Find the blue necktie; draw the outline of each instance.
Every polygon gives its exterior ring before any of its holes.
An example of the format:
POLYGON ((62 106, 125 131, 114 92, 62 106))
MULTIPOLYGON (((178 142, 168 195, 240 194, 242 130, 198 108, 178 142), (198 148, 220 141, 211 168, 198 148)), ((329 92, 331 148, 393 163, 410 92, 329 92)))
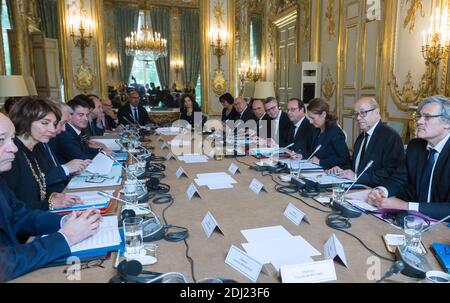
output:
POLYGON ((434 164, 435 164, 435 158, 436 150, 432 149, 430 149, 427 163, 424 169, 421 177, 420 182, 418 197, 418 202, 428 202, 429 187, 431 180, 431 176, 434 164))
POLYGON ((46 149, 55 166, 58 166, 58 164, 56 160, 51 151, 50 146, 49 148, 48 144, 43 144, 45 149, 46 149))
POLYGON ((135 121, 133 122, 138 123, 138 116, 137 109, 135 106, 134 111, 134 117, 135 121))

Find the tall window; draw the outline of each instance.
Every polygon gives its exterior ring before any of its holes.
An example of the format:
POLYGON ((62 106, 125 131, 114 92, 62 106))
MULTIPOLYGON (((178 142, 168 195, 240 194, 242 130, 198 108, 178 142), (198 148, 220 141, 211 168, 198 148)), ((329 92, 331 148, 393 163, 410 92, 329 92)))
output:
POLYGON ((11 61, 9 43, 7 32, 8 29, 11 29, 11 24, 10 24, 8 8, 6 4, 6 0, 1 0, 2 10, 1 23, 2 21, 2 31, 3 43, 5 58, 6 71, 6 75, 11 75, 11 61))
MULTIPOLYGON (((159 78, 157 72, 156 65, 154 61, 140 61, 135 58, 133 64, 132 70, 130 76, 129 82, 130 84, 134 83, 131 77, 135 77, 137 83, 143 85, 148 84, 154 82, 156 87, 160 86, 159 78)), ((138 29, 140 29, 145 20, 144 19, 144 11, 140 11, 138 25, 138 29)), ((149 17, 147 14, 147 18, 149 17)))
POLYGON ((259 59, 256 56, 256 48, 254 42, 254 37, 253 33, 254 33, 253 29, 254 25, 253 22, 250 22, 250 65, 255 59, 259 59))

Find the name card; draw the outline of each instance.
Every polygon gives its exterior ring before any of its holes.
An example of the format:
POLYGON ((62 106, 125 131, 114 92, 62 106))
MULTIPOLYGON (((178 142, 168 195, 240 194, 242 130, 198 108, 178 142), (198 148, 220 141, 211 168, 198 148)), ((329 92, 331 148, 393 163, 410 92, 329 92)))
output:
POLYGON ((232 245, 230 249, 226 258, 225 263, 227 264, 240 273, 245 276, 253 282, 256 282, 260 274, 263 265, 259 262, 251 257, 243 251, 236 247, 237 246, 232 245))
POLYGON ((263 183, 254 178, 251 183, 249 187, 251 190, 257 194, 259 194, 261 190, 267 192, 265 188, 264 187, 263 183))
POLYGON ((179 179, 183 176, 188 177, 187 173, 185 171, 182 167, 179 167, 176 172, 176 176, 178 180, 179 179))
POLYGON ((323 260, 325 261, 320 261, 295 265, 284 266, 280 267, 280 272, 283 283, 317 283, 337 280, 334 264, 332 260, 323 260))
POLYGON ((228 173, 229 172, 233 175, 234 175, 238 172, 240 172, 240 170, 238 166, 236 164, 232 163, 228 169, 228 173))
POLYGON ((212 149, 211 150, 208 154, 208 155, 210 158, 214 158, 214 157, 216 153, 214 148, 212 149))
POLYGON ((289 203, 284 213, 284 216, 294 223, 296 226, 300 225, 301 221, 304 220, 306 221, 304 222, 310 223, 305 214, 296 207, 291 203, 289 203))
POLYGON ((337 257, 339 258, 344 265, 348 268, 348 264, 346 258, 342 244, 340 242, 335 235, 336 234, 333 234, 324 245, 324 255, 325 259, 333 260, 337 257))
POLYGON ((198 196, 200 199, 201 197, 196 187, 192 182, 191 184, 188 188, 186 193, 189 200, 193 200, 191 199, 195 196, 198 196))
POLYGON ((202 226, 208 238, 212 235, 212 233, 216 230, 223 235, 224 235, 223 231, 220 228, 216 220, 211 213, 212 212, 208 212, 201 223, 202 226))
POLYGON ((165 158, 167 161, 173 159, 174 161, 175 157, 174 156, 170 151, 167 156, 165 158))
POLYGON ((158 143, 159 142, 163 142, 164 141, 161 136, 157 138, 158 143))
POLYGON ((169 147, 167 143, 165 142, 164 141, 161 145, 161 149, 168 149, 169 147))

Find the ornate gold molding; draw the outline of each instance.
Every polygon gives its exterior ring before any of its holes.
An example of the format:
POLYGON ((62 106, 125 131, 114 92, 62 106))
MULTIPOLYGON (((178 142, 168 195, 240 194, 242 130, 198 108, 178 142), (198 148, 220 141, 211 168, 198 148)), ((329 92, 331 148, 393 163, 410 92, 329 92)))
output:
POLYGON ((303 0, 300 4, 300 9, 304 17, 303 20, 300 20, 302 29, 303 29, 303 42, 305 43, 309 42, 311 26, 311 5, 310 0, 303 0))
POLYGON ((420 13, 420 15, 423 19, 425 16, 423 6, 423 0, 405 0, 405 5, 407 5, 409 1, 410 2, 410 6, 408 10, 407 15, 404 20, 403 25, 403 26, 406 30, 409 24, 409 31, 410 33, 414 32, 415 28, 415 24, 416 14, 418 10, 420 13))
POLYGON ((224 72, 221 67, 221 57, 225 55, 225 51, 228 46, 227 42, 220 39, 221 30, 220 30, 223 23, 223 0, 216 0, 214 3, 214 17, 216 24, 216 29, 219 33, 218 36, 217 41, 212 41, 211 47, 212 45, 214 55, 217 56, 218 60, 217 68, 211 81, 212 89, 216 96, 219 96, 225 93, 227 89, 227 83, 224 72))
POLYGON ((400 89, 395 75, 392 71, 392 81, 389 82, 390 89, 391 91, 391 95, 397 107, 403 111, 407 112, 411 110, 411 106, 417 106, 421 99, 421 97, 424 91, 424 82, 427 79, 424 79, 425 75, 424 76, 421 83, 416 90, 412 81, 412 75, 410 70, 409 70, 406 77, 406 81, 404 83, 402 88, 400 89))
POLYGON ((334 94, 336 87, 335 81, 334 83, 329 67, 328 70, 326 78, 325 78, 322 86, 322 90, 324 97, 328 103, 334 94))
POLYGON ((327 6, 325 16, 328 22, 328 30, 329 40, 333 39, 331 38, 334 37, 335 37, 335 23, 334 2, 335 4, 334 0, 327 0, 327 6))

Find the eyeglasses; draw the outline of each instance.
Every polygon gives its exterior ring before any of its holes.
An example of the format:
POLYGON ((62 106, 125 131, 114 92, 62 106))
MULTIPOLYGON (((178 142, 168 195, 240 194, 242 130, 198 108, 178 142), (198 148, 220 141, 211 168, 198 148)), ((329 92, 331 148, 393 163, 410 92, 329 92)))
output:
POLYGON ((287 112, 294 112, 300 109, 298 108, 287 108, 287 112))
POLYGON ((442 115, 431 115, 423 114, 425 115, 418 114, 415 116, 415 120, 418 121, 422 118, 424 118, 425 121, 429 121, 430 119, 435 118, 441 117, 444 115, 440 114, 442 115))
POLYGON ((114 177, 102 176, 103 175, 94 174, 93 175, 87 176, 85 180, 86 183, 102 183, 106 181, 107 179, 111 180, 115 178, 114 177))
MULTIPOLYGON (((85 270, 83 269, 93 268, 97 267, 104 268, 103 263, 104 263, 104 259, 96 259, 85 263, 81 263, 79 269, 79 270, 85 270)), ((78 268, 73 264, 63 270, 64 275, 65 274, 78 270, 78 268)))
POLYGON ((357 119, 360 115, 363 118, 367 117, 367 114, 370 112, 374 111, 377 108, 372 108, 374 109, 371 109, 363 111, 357 112, 353 112, 352 117, 353 119, 357 119))

